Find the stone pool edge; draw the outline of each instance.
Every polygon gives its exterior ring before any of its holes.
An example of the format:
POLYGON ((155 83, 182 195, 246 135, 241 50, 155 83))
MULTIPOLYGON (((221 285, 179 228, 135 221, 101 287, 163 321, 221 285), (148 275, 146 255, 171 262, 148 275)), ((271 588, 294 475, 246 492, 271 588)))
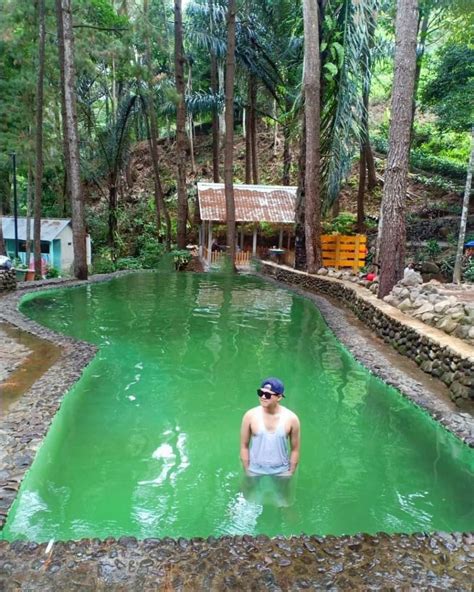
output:
MULTIPOLYGON (((146 539, 140 542, 132 537, 57 542, 49 550, 47 544, 0 541, 0 581, 6 584, 6 589, 29 589, 35 585, 60 589, 75 576, 94 589, 98 586, 136 586, 142 590, 143 583, 169 585, 171 590, 188 586, 219 590, 239 586, 245 590, 255 585, 299 589, 322 585, 346 587, 408 583, 422 585, 469 586, 470 579, 467 555, 474 541, 473 535, 468 533, 400 534, 390 535, 382 534, 333 537, 303 536, 290 537, 242 536, 201 539, 146 539), (220 565, 213 558, 214 552, 219 554, 220 565)), ((32 321, 18 311, 18 303, 25 294, 60 287, 71 287, 108 280, 124 273, 95 276, 88 281, 67 280, 51 282, 37 282, 0 298, 0 319, 63 347, 63 355, 21 398, 6 417, 0 430, 0 532, 23 477, 30 465, 66 392, 74 385, 97 351, 96 346, 58 334, 32 321), (10 445, 11 453, 2 453, 10 445)), ((319 307, 325 308, 327 318, 332 303, 312 294, 319 307)))

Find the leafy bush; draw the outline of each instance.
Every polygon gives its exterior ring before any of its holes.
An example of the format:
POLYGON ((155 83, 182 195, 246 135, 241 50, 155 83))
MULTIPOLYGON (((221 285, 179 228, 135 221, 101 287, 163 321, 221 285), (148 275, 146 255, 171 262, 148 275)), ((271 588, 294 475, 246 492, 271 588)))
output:
POLYGON ((474 283, 474 259, 470 258, 467 262, 466 267, 463 271, 463 279, 468 282, 473 283, 474 283))
POLYGON ((165 250, 165 244, 158 242, 157 238, 151 237, 147 237, 147 241, 140 246, 139 258, 141 262, 141 266, 146 269, 152 269, 156 268, 160 259, 163 255, 165 250))
POLYGON ((119 258, 116 262, 115 266, 117 270, 136 269, 143 269, 142 261, 140 259, 132 257, 125 257, 123 258, 119 258))
POLYGON ((429 239, 427 242, 426 246, 426 250, 429 256, 434 257, 438 256, 441 252, 441 248, 437 240, 435 239, 429 239))
POLYGON ((115 264, 110 260, 102 257, 98 257, 94 259, 92 266, 94 274, 100 274, 111 273, 115 271, 115 264))
POLYGON ((457 190, 456 184, 438 175, 430 176, 429 177, 417 174, 412 177, 416 182, 424 185, 427 187, 441 189, 447 192, 456 192, 457 190))
POLYGON ((47 279, 49 279, 58 278, 60 275, 60 271, 54 267, 50 266, 52 267, 48 267, 45 274, 47 279))
MULTIPOLYGON (((423 150, 419 149, 412 149, 410 153, 410 166, 450 178, 456 180, 464 180, 466 176, 466 166, 447 158, 433 155, 428 153, 423 150)), ((388 142, 387 138, 380 135, 372 135, 371 140, 376 151, 387 154, 388 150, 388 142)))
POLYGON ((348 235, 354 234, 355 230, 356 219, 356 215, 352 213, 346 212, 342 212, 337 216, 330 221, 326 222, 323 222, 323 232, 329 234, 338 233, 348 235))
POLYGON ((191 255, 189 251, 185 250, 180 250, 176 249, 171 251, 170 253, 173 258, 176 270, 183 269, 191 259, 191 255))

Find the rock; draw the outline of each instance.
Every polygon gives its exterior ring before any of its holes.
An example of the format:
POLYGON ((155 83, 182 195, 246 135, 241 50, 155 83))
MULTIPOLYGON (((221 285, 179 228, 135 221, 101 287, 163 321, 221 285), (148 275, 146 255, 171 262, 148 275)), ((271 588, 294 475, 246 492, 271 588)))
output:
POLYGON ((434 304, 434 309, 436 313, 440 313, 441 314, 445 312, 450 306, 451 304, 449 300, 442 300, 434 304))
POLYGON ((421 273, 424 274, 431 274, 436 275, 440 273, 440 269, 438 265, 433 262, 429 261, 424 261, 421 266, 421 273))
POLYGON ((429 360, 425 360, 420 366, 422 370, 428 373, 431 373, 433 369, 433 362, 429 360))
POLYGON ((456 328, 458 324, 456 321, 448 317, 446 317, 440 321, 436 324, 437 328, 449 334, 453 332, 456 328))
POLYGON ((470 393, 470 387, 463 385, 459 382, 452 382, 450 389, 455 395, 456 397, 460 397, 465 399, 469 399, 470 393))
POLYGON ((328 269, 323 267, 317 271, 317 275, 328 275, 328 269))
POLYGON ((422 284, 423 282, 421 275, 417 272, 413 270, 408 270, 404 273, 404 277, 400 281, 399 283, 404 286, 417 286, 422 284))
POLYGON ((432 312, 434 308, 432 304, 428 302, 424 302, 420 307, 413 311, 413 315, 416 316, 420 316, 425 313, 430 312, 432 312))
POLYGON ((412 304, 409 298, 405 298, 398 306, 398 308, 402 311, 406 311, 411 310, 412 306, 412 304))

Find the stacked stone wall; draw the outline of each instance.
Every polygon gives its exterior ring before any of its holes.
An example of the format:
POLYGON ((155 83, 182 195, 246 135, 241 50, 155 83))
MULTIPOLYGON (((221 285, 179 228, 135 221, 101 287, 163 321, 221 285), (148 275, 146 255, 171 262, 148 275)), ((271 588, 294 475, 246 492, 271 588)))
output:
POLYGON ((312 275, 262 262, 262 272, 280 281, 314 292, 325 294, 336 298, 350 308, 358 318, 386 342, 393 346, 399 353, 412 359, 427 373, 440 379, 448 386, 453 400, 459 402, 460 399, 474 400, 474 347, 461 343, 459 348, 449 346, 442 342, 447 339, 443 334, 438 341, 434 329, 427 326, 425 331, 414 325, 420 322, 410 319, 404 320, 400 312, 391 313, 391 306, 379 301, 371 294, 364 295, 359 287, 347 285, 342 280, 312 275))
POLYGON ((11 270, 0 270, 0 292, 4 292, 11 291, 16 289, 16 276, 14 270, 10 269, 11 270))

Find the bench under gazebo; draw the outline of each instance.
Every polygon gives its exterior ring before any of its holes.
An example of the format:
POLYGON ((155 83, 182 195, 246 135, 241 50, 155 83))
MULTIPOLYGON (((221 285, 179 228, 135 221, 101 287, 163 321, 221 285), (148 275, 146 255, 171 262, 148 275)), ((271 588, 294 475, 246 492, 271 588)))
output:
MULTIPOLYGON (((275 232, 279 231, 278 247, 275 251, 279 250, 288 254, 291 248, 291 243, 294 233, 296 195, 297 187, 293 186, 245 185, 234 184, 234 197, 237 229, 237 239, 236 266, 241 267, 249 266, 251 258, 259 256, 258 233, 259 223, 264 222, 275 226, 275 232), (251 249, 245 245, 245 234, 243 225, 252 224, 252 244, 251 249)), ((226 220, 225 189, 222 183, 203 183, 198 183, 198 191, 200 214, 202 222, 199 235, 199 254, 209 268, 212 263, 217 263, 222 256, 222 252, 212 250, 214 238, 213 233, 213 224, 225 224, 226 220)))

